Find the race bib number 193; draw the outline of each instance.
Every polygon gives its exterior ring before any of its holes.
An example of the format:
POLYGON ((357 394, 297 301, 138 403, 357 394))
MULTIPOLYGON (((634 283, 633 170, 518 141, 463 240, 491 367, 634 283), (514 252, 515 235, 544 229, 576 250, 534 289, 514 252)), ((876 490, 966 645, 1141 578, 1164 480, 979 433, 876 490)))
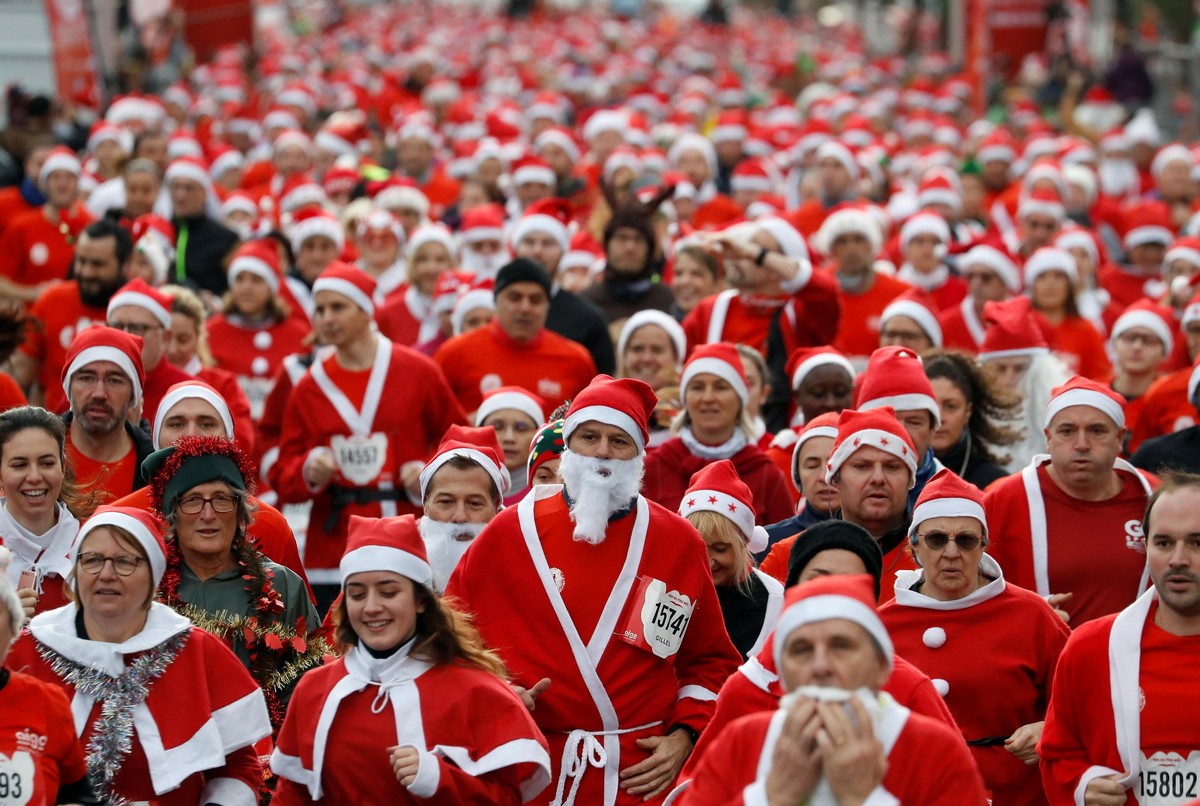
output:
POLYGON ((26 806, 33 798, 35 768, 31 753, 18 751, 10 758, 0 753, 0 806, 26 806))
POLYGON ((634 592, 631 608, 622 629, 617 632, 623 640, 647 650, 662 658, 669 658, 675 655, 680 649, 695 608, 695 601, 685 594, 675 590, 669 591, 663 581, 647 577, 640 577, 634 592))
POLYGON ((1158 752, 1142 760, 1137 787, 1137 801, 1140 806, 1181 806, 1200 797, 1200 752, 1192 751, 1185 760, 1180 754, 1158 752))

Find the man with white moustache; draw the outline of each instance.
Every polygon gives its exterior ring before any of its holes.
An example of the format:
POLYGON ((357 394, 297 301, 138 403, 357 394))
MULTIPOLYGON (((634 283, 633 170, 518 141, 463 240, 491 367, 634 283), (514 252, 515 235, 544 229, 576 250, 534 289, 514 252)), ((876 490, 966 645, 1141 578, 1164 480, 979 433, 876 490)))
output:
POLYGON ((419 475, 424 516, 416 524, 426 544, 426 551, 434 576, 433 584, 439 593, 443 592, 451 575, 474 540, 502 507, 503 496, 510 486, 510 477, 503 461, 503 452, 491 427, 472 427, 453 425, 447 431, 435 454, 419 475))
POLYGON ((486 645, 495 648, 550 744, 556 787, 533 802, 618 805, 661 802, 713 712, 717 689, 738 664, 739 656, 726 635, 702 537, 688 522, 639 494, 650 415, 658 399, 645 382, 598 376, 574 399, 563 423, 562 485, 537 485, 517 506, 500 512, 468 549, 445 591, 470 613, 486 645))

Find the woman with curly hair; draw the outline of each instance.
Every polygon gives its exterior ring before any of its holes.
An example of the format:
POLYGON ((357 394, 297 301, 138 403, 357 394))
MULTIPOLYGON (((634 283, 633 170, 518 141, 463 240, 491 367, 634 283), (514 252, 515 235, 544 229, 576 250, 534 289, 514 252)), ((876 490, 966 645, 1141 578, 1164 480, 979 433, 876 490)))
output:
POLYGON ((478 633, 433 591, 431 568, 413 515, 384 519, 351 516, 346 551, 340 562, 343 596, 335 603, 333 615, 337 639, 349 648, 343 658, 305 674, 298 685, 270 764, 281 779, 273 802, 281 806, 320 803, 372 803, 519 804, 534 798, 551 781, 547 744, 522 701, 507 684, 499 657, 484 648, 478 633))
POLYGON ((980 489, 1007 474, 1001 465, 1008 461, 1007 457, 996 454, 997 449, 1018 442, 1019 434, 1009 423, 1015 421, 1020 413, 1020 400, 1012 393, 1002 388, 989 373, 966 354, 958 352, 935 352, 925 357, 925 372, 933 387, 941 413, 941 426, 934 432, 931 442, 936 457, 943 465, 980 489))

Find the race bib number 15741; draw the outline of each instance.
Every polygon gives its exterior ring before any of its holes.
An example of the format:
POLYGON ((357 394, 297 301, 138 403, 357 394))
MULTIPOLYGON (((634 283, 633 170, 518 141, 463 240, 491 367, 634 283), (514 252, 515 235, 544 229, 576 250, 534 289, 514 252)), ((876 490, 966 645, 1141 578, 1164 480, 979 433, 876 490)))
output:
POLYGON ((679 651, 695 608, 695 600, 676 590, 668 591, 664 581, 641 576, 635 589, 630 610, 622 630, 618 634, 627 642, 648 650, 660 658, 670 658, 679 651))

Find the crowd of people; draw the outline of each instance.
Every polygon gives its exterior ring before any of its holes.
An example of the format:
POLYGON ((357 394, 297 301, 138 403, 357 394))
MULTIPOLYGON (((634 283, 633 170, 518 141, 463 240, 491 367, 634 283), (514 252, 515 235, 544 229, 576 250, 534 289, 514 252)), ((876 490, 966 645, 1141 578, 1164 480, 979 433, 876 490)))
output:
POLYGON ((940 804, 1166 806, 1200 803, 1200 691, 1190 678, 1200 654, 1200 149, 1167 140, 1155 119, 1073 79, 1056 109, 1041 109, 1014 87, 996 116, 945 56, 869 57, 857 29, 740 10, 723 26, 660 14, 632 21, 593 10, 512 20, 452 6, 369 7, 306 33, 269 32, 256 51, 229 46, 159 95, 118 96, 100 112, 84 143, 29 138, 21 181, 0 195, 0 803, 315 804, 940 804))

